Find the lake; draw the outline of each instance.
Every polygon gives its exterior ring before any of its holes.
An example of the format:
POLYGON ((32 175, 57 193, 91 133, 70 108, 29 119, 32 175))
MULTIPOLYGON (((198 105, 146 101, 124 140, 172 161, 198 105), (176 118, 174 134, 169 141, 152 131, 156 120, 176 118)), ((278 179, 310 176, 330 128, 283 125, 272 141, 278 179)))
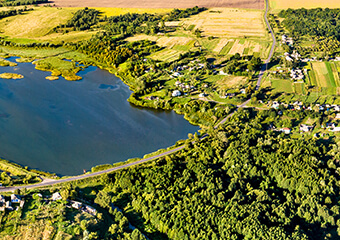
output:
MULTIPOLYGON (((171 111, 163 111, 137 108, 128 103, 127 99, 131 93, 128 87, 118 78, 104 70, 91 66, 78 73, 84 79, 79 81, 67 81, 61 76, 59 80, 51 81, 44 78, 51 73, 35 70, 33 63, 18 63, 17 67, 0 67, 0 73, 8 72, 21 74, 25 77, 19 80, 5 79, 0 79, 0 157, 25 166, 64 175, 76 175, 97 165, 124 161, 130 158, 141 157, 146 154, 173 145, 178 139, 186 139, 188 134, 196 132, 199 128, 192 125, 184 119, 182 115, 178 115, 171 111)), ((10 57, 9 61, 16 61, 10 57)))

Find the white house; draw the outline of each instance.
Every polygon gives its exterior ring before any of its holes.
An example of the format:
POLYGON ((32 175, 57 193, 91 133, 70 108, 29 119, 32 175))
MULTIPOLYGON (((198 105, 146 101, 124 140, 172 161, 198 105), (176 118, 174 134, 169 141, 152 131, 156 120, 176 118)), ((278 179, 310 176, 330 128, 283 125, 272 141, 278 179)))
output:
POLYGON ((55 192, 54 194, 53 192, 52 199, 54 201, 59 200, 63 199, 62 198, 59 192, 55 192))
POLYGON ((291 133, 291 129, 289 128, 283 128, 280 130, 286 134, 290 134, 291 133))
POLYGON ((173 97, 181 96, 181 92, 178 90, 174 90, 172 94, 172 98, 173 97))

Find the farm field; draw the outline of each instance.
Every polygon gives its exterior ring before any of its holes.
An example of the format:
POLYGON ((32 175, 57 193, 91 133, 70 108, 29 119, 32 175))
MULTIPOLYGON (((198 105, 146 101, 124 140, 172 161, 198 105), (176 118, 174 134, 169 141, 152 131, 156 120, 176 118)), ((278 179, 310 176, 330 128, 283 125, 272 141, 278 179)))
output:
MULTIPOLYGON (((322 88, 327 88, 328 89, 327 92, 330 93, 336 94, 337 90, 340 86, 339 71, 340 64, 337 62, 314 62, 309 64, 310 68, 312 69, 310 73, 309 72, 309 77, 311 80, 311 84, 322 88)), ((327 91, 325 89, 322 91, 327 91)))
POLYGON ((267 78, 262 85, 263 88, 267 86, 272 88, 274 92, 278 92, 295 95, 299 100, 310 103, 315 101, 322 102, 326 101, 328 104, 329 102, 328 98, 334 98, 330 96, 340 95, 340 62, 309 62, 306 68, 308 69, 308 73, 304 82, 294 82, 291 80, 281 79, 277 79, 270 77, 267 78), (323 96, 326 99, 322 99, 323 96))
POLYGON ((116 1, 104 0, 99 1, 87 0, 55 0, 51 2, 59 7, 101 7, 124 8, 187 8, 196 6, 209 8, 214 7, 226 7, 241 8, 260 9, 264 9, 264 0, 254 0, 250 1, 244 0, 192 0, 188 1, 174 0, 146 0, 142 1, 134 0, 116 1))
POLYGON ((73 15, 80 8, 62 8, 62 9, 47 7, 41 7, 36 9, 25 14, 8 17, 4 19, 0 20, 0 28, 2 31, 0 36, 9 38, 15 42, 22 42, 20 43, 32 42, 32 39, 36 41, 46 41, 55 42, 68 41, 72 41, 90 38, 95 32, 93 31, 84 31, 80 32, 74 31, 67 34, 55 33, 50 32, 52 29, 60 24, 65 24, 73 15))
POLYGON ((213 8, 184 20, 183 24, 187 26, 194 25, 194 29, 199 29, 203 31, 203 35, 219 37, 237 38, 241 37, 254 38, 259 38, 269 40, 269 36, 266 31, 265 25, 263 21, 263 12, 255 10, 236 9, 224 8, 213 8))
POLYGON ((201 47, 214 55, 224 56, 238 54, 243 55, 254 55, 264 59, 267 57, 271 44, 269 37, 262 19, 263 11, 238 9, 217 8, 213 8, 199 14, 183 20, 179 22, 165 22, 165 25, 176 27, 184 30, 178 30, 173 33, 169 33, 165 36, 160 36, 138 35, 127 39, 128 41, 147 40, 156 41, 159 46, 166 47, 167 49, 151 55, 153 59, 169 61, 176 59, 184 51, 192 50, 195 47, 201 47), (196 28, 202 31, 202 38, 198 38, 192 33, 196 28), (249 20, 252 24, 246 24, 249 20))

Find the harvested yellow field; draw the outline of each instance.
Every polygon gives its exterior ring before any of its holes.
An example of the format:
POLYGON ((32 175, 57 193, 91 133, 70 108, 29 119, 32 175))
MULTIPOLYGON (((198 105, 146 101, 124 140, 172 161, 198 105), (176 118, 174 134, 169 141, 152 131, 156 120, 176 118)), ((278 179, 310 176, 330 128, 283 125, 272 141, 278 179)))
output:
POLYGON ((239 43, 239 40, 236 40, 234 44, 231 49, 230 48, 229 54, 233 55, 237 53, 238 53, 242 54, 244 49, 244 45, 239 43))
POLYGON ((225 46, 229 43, 227 42, 233 41, 229 39, 221 39, 217 45, 213 50, 214 52, 219 53, 224 47, 225 46))
POLYGON ((89 39, 97 31, 72 31, 66 34, 60 33, 56 33, 52 31, 53 28, 61 24, 65 24, 73 15, 80 8, 64 8, 62 9, 46 7, 39 7, 32 11, 31 11, 26 14, 18 15, 10 17, 0 20, 0 28, 2 31, 0 36, 5 36, 10 38, 16 41, 22 42, 39 41, 48 41, 54 43, 60 43, 61 41, 68 42, 72 42, 89 39))
POLYGON ((6 18, 0 20, 0 29, 2 30, 2 34, 7 36, 19 38, 38 38, 47 35, 52 29, 60 24, 64 24, 74 15, 72 14, 78 10, 74 8, 62 9, 42 7, 37 9, 26 14, 19 15, 6 18))
POLYGON ((245 0, 185 0, 187 1, 179 0, 142 0, 144 1, 136 0, 127 0, 121 1, 103 0, 99 1, 85 0, 54 0, 52 3, 59 7, 103 7, 122 8, 131 8, 129 7, 138 8, 155 8, 153 9, 162 8, 171 8, 169 9, 178 8, 184 8, 195 7, 195 6, 211 8, 212 7, 227 7, 242 8, 259 9, 263 9, 264 5, 264 0, 251 0, 253 1, 245 0))
POLYGON ((142 40, 146 40, 155 41, 159 46, 172 48, 173 47, 176 45, 185 45, 191 42, 193 39, 189 37, 175 37, 157 36, 153 36, 142 34, 127 38, 126 40, 130 42, 142 40))
POLYGON ((157 40, 157 44, 161 46, 166 46, 171 48, 175 46, 176 45, 185 45, 189 43, 192 39, 187 37, 162 37, 157 40))
POLYGON ((320 8, 340 8, 340 1, 338 0, 326 0, 328 1, 312 0, 305 1, 299 0, 270 0, 270 7, 273 9, 285 9, 290 8, 294 9, 299 8, 306 8, 306 9, 322 7, 320 8))
POLYGON ((171 9, 163 8, 119 8, 101 7, 96 7, 94 8, 100 11, 101 11, 102 15, 105 15, 109 17, 112 16, 116 16, 123 15, 127 13, 138 13, 140 14, 145 13, 156 14, 163 13, 167 13, 171 11, 171 9))
POLYGON ((126 38, 127 41, 131 42, 143 40, 157 41, 160 38, 156 36, 154 36, 143 34, 139 34, 141 35, 137 35, 130 37, 126 38))
POLYGON ((178 59, 179 55, 185 53, 185 51, 181 51, 172 49, 164 49, 164 50, 151 54, 150 57, 155 60, 167 61, 170 62, 175 60, 178 59))
POLYGON ((222 79, 217 81, 216 84, 220 89, 225 90, 230 89, 232 87, 239 86, 241 84, 245 84, 247 80, 247 77, 241 76, 226 76, 226 77, 222 79))
POLYGON ((226 8, 213 8, 191 17, 182 21, 187 26, 194 25, 195 29, 199 29, 203 31, 203 35, 207 36, 226 37, 235 38, 244 37, 268 39, 269 37, 266 30, 263 19, 263 11, 255 10, 234 9, 226 8))

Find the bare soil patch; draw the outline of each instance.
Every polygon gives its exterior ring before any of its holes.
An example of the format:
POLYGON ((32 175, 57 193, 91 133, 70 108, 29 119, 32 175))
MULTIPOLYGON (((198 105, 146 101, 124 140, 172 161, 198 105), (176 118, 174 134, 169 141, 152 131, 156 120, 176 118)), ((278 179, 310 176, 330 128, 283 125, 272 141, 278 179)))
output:
POLYGON ((55 0, 50 3, 54 4, 59 7, 103 7, 126 8, 185 8, 197 6, 202 7, 209 7, 207 8, 216 7, 228 7, 237 8, 260 9, 264 8, 264 0, 189 0, 185 1, 181 0, 118 0, 114 1, 110 0, 103 0, 99 1, 93 0, 55 0))

